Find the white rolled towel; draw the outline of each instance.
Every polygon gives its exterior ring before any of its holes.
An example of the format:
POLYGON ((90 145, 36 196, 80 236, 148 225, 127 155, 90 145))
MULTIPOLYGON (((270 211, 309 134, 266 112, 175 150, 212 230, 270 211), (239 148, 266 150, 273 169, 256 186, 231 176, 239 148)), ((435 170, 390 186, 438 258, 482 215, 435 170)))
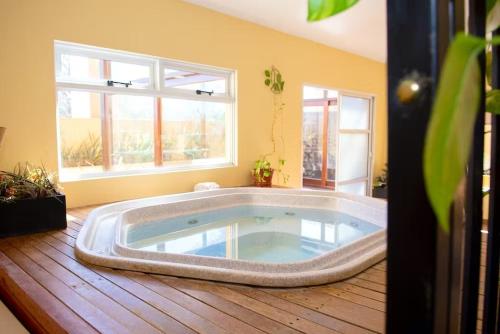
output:
POLYGON ((201 182, 203 183, 199 183, 194 186, 194 191, 204 191, 209 190, 218 189, 221 187, 215 182, 201 182))

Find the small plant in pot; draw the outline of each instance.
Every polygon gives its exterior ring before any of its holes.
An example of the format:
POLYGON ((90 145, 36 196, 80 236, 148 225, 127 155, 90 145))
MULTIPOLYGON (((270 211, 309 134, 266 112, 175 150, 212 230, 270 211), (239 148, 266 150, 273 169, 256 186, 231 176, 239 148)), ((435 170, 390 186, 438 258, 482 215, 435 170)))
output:
POLYGON ((375 183, 373 187, 373 194, 372 192, 373 197, 378 198, 387 198, 387 164, 386 167, 382 170, 382 174, 376 177, 376 179, 375 183))
POLYGON ((271 166, 271 164, 264 156, 262 159, 256 160, 252 173, 254 180, 254 185, 258 187, 272 187, 272 181, 274 170, 271 166))
POLYGON ((65 197, 60 191, 55 180, 55 175, 46 171, 44 167, 34 167, 27 163, 23 166, 17 165, 12 172, 4 171, 0 171, 0 215, 2 223, 0 226, 0 237, 12 236, 17 235, 40 232, 56 229, 66 228, 66 208, 65 197))

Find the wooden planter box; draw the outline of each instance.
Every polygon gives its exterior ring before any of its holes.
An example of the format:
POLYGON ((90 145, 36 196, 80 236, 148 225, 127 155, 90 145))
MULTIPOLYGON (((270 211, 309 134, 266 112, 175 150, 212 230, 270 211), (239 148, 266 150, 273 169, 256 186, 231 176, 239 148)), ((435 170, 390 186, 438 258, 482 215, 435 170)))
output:
POLYGON ((372 196, 376 198, 388 199, 387 198, 387 187, 374 187, 372 192, 372 196))
POLYGON ((67 227, 66 214, 66 203, 64 194, 59 196, 36 199, 24 199, 18 200, 8 203, 0 203, 0 237, 4 237, 20 235, 41 232, 58 229, 64 229, 67 227))

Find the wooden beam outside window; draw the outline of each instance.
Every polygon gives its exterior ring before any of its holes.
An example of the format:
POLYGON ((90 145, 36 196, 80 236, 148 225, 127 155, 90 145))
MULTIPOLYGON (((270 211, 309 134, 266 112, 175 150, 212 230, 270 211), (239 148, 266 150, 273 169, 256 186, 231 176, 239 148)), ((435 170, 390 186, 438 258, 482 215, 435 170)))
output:
POLYGON ((162 166, 163 162, 162 143, 161 137, 162 133, 162 102, 161 97, 156 97, 156 103, 154 117, 154 156, 155 166, 162 166))
POLYGON ((327 180, 328 172, 328 141, 329 119, 329 103, 327 99, 323 104, 323 127, 322 150, 322 170, 321 183, 321 187, 325 188, 327 180))

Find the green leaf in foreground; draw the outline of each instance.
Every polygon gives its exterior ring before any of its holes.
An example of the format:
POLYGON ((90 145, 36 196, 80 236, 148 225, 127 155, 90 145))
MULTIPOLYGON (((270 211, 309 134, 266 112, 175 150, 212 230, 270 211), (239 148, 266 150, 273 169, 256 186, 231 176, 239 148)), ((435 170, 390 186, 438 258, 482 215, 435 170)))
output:
POLYGON ((491 10, 498 0, 487 0, 487 12, 491 11, 491 10))
POLYGON ((426 189, 431 203, 440 225, 445 231, 449 231, 449 210, 454 198, 455 191, 464 175, 472 141, 473 129, 480 101, 480 89, 482 82, 477 56, 486 47, 486 41, 476 37, 459 34, 449 48, 441 74, 424 147, 424 176, 426 189))
POLYGON ((487 92, 486 99, 486 111, 489 112, 493 114, 499 115, 500 113, 500 90, 496 89, 487 92))
POLYGON ((308 21, 318 21, 330 17, 339 13, 346 10, 356 4, 359 0, 308 0, 308 21))

